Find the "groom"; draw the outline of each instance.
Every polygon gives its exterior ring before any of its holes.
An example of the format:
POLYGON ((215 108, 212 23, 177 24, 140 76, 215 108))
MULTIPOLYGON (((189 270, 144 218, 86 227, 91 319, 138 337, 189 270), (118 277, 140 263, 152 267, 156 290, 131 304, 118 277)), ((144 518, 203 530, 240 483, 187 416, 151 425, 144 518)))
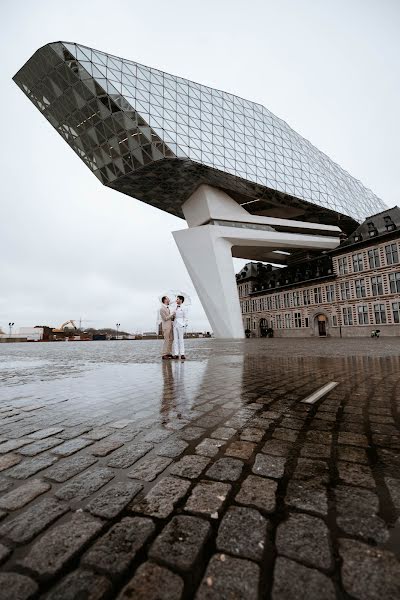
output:
POLYGON ((160 316, 162 325, 162 329, 164 337, 164 341, 162 359, 167 360, 172 358, 172 354, 173 332, 172 323, 175 318, 175 312, 171 312, 169 306, 170 300, 167 296, 163 296, 161 301, 162 303, 160 310, 160 316))

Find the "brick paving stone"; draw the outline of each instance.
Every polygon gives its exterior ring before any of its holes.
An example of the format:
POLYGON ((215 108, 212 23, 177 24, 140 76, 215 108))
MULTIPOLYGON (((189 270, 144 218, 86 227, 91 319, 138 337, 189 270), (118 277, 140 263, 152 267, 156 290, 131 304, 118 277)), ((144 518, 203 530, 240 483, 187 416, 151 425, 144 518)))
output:
POLYGON ((27 576, 11 572, 0 573, 0 600, 30 600, 37 596, 38 588, 37 583, 27 576), (9 594, 12 589, 12 595, 9 594))
POLYGON ((290 514, 287 520, 280 524, 277 529, 275 542, 278 554, 282 555, 312 567, 328 570, 333 567, 333 561, 331 549, 331 544, 329 531, 322 519, 304 514, 290 514))
POLYGON ((115 431, 110 427, 105 426, 103 427, 97 427, 84 434, 83 437, 84 437, 93 441, 98 441, 105 438, 113 433, 115 431))
POLYGON ((206 438, 199 443, 196 447, 196 453, 203 456, 214 457, 220 450, 220 448, 226 444, 226 441, 216 439, 206 438))
POLYGON ((94 573, 83 569, 78 569, 65 577, 59 584, 54 587, 46 597, 46 600, 105 600, 110 598, 112 588, 111 584, 106 577, 94 573))
POLYGON ((140 442, 127 446, 126 446, 114 452, 107 463, 109 467, 120 468, 127 468, 129 467, 146 454, 154 447, 153 444, 146 442, 140 442))
POLYGON ((237 459, 233 458, 228 458, 224 457, 219 459, 207 470, 205 475, 209 478, 214 480, 221 481, 235 481, 239 479, 241 475, 243 468, 243 462, 237 459))
POLYGON ((275 564, 272 593, 272 600, 336 600, 336 595, 334 585, 330 579, 315 569, 309 568, 291 560, 282 557, 278 557, 275 564))
POLYGON ((258 475, 265 477, 271 477, 277 479, 283 477, 284 473, 286 459, 284 457, 269 455, 261 454, 257 454, 255 460, 254 464, 252 468, 252 472, 258 475))
POLYGON ((106 439, 110 441, 125 443, 132 441, 136 436, 137 435, 137 431, 132 431, 128 429, 126 430, 118 430, 106 439))
POLYGON ((143 441, 158 443, 162 442, 173 435, 173 432, 170 431, 165 429, 158 428, 150 430, 145 436, 144 435, 143 441))
POLYGON ((198 478, 210 463, 210 458, 205 457, 201 456, 190 455, 186 455, 172 466, 170 470, 171 474, 180 476, 185 478, 194 479, 198 478))
POLYGON ((294 430, 289 429, 285 429, 279 427, 274 430, 272 437, 275 439, 283 440, 281 441, 295 442, 298 436, 298 432, 294 430))
POLYGON ((257 600, 258 596, 258 589, 260 573, 259 567, 253 562, 243 559, 235 558, 222 554, 215 554, 211 559, 207 567, 206 572, 195 596, 196 600, 257 600))
POLYGON ((353 445, 359 447, 368 447, 368 440, 366 436, 361 434, 352 433, 341 431, 338 435, 338 443, 342 445, 353 445))
POLYGON ((280 426, 286 428, 290 429, 299 430, 303 427, 304 423, 304 420, 299 419, 291 417, 284 417, 280 423, 280 426))
POLYGON ((188 426, 183 429, 179 432, 179 437, 187 441, 192 441, 199 438, 203 436, 206 430, 204 428, 192 426, 188 426))
POLYGON ((185 510, 190 512, 210 515, 213 518, 217 518, 220 510, 224 505, 226 503, 227 497, 231 489, 230 485, 225 483, 206 481, 200 481, 193 489, 185 505, 185 510))
POLYGON ((375 488, 375 481, 373 477, 371 469, 367 466, 343 461, 338 461, 337 466, 339 477, 343 482, 350 485, 361 486, 371 488, 375 488))
POLYGON ((339 539, 339 552, 342 559, 341 573, 343 585, 346 592, 358 600, 398 600, 400 596, 400 564, 395 555, 386 550, 370 546, 355 540, 345 539, 339 539))
POLYGON ((276 502, 277 483, 273 480, 253 475, 249 475, 243 482, 239 491, 235 498, 237 503, 258 508, 266 512, 270 513, 275 510, 276 502))
POLYGON ((17 464, 22 460, 21 456, 11 453, 9 453, 2 456, 0 456, 0 471, 2 471, 10 468, 17 464))
POLYGON ((2 493, 6 491, 12 487, 13 486, 13 482, 8 480, 5 478, 0 478, 0 493, 2 493))
POLYGON ((359 536, 367 540, 373 540, 378 543, 384 543, 389 537, 388 531, 384 522, 377 514, 379 510, 379 500, 377 495, 371 491, 366 489, 347 486, 337 486, 335 491, 337 514, 337 524, 346 534, 359 536))
POLYGON ((18 544, 23 544, 29 542, 37 535, 61 516, 70 510, 68 504, 52 498, 44 498, 37 503, 29 507, 11 520, 0 526, 0 536, 18 544))
POLYGON ((261 452, 264 453, 275 456, 282 456, 287 457, 294 446, 294 444, 290 442, 285 441, 276 439, 269 439, 264 445, 261 449, 261 452))
POLYGON ((60 460, 57 464, 50 468, 42 475, 47 479, 60 483, 64 482, 83 471, 97 462, 97 459, 87 455, 85 456, 79 456, 68 458, 64 460, 60 460))
POLYGON ((162 518, 168 517, 173 511, 175 506, 186 494, 190 486, 190 482, 175 477, 167 476, 157 483, 147 494, 141 501, 133 503, 131 507, 132 511, 151 516, 162 518))
POLYGON ((58 459, 56 457, 49 455, 42 455, 32 458, 26 459, 12 468, 8 470, 6 474, 11 477, 17 479, 26 479, 31 476, 48 467, 55 463, 58 459))
POLYGON ((34 543, 27 555, 18 562, 21 567, 34 575, 41 581, 46 581, 60 575, 69 562, 79 555, 85 547, 101 530, 103 526, 102 522, 84 513, 75 513, 69 521, 58 525, 48 531, 34 543))
POLYGON ((307 442, 311 442, 312 443, 330 445, 332 442, 332 434, 327 432, 312 431, 308 431, 306 434, 306 438, 307 442))
POLYGON ((136 482, 118 482, 113 484, 103 491, 93 500, 87 505, 86 509, 95 516, 107 519, 111 519, 119 515, 122 511, 144 487, 136 482))
POLYGON ((262 430, 257 428, 252 427, 248 427, 244 429, 243 428, 242 434, 241 432, 240 438, 242 441, 246 441, 253 442, 257 443, 261 441, 265 433, 266 432, 262 430))
POLYGON ((127 473, 128 477, 140 480, 149 482, 154 480, 157 476, 169 466, 172 461, 170 458, 162 456, 154 456, 146 458, 143 462, 138 465, 136 465, 127 473))
POLYGON ((102 467, 96 467, 78 475, 60 488, 55 492, 55 496, 63 500, 81 500, 89 496, 114 478, 115 472, 108 468, 102 467))
POLYGON ((24 446, 30 443, 31 439, 12 439, 7 441, 0 444, 0 454, 5 454, 11 452, 24 446))
POLYGON ((226 448, 225 453, 226 456, 234 457, 239 458, 245 460, 249 459, 252 455, 255 448, 255 444, 250 442, 242 441, 234 441, 226 448))
POLYGON ((6 546, 4 544, 0 543, 0 564, 2 564, 8 559, 12 552, 12 550, 6 546))
POLYGON ((138 568, 135 575, 125 587, 118 596, 116 600, 181 600, 184 586, 183 580, 179 576, 165 568, 150 562, 146 562, 138 568))
POLYGON ((293 474, 293 479, 300 479, 305 481, 318 479, 323 482, 327 483, 329 479, 328 468, 327 463, 323 461, 319 460, 314 460, 306 458, 298 458, 297 465, 293 474))
POLYGON ((62 427, 51 427, 44 429, 40 429, 34 432, 29 434, 29 438, 37 440, 44 439, 53 435, 56 435, 62 432, 65 429, 62 427))
POLYGON ((16 510, 21 508, 33 500, 33 499, 49 490, 51 485, 38 479, 35 479, 23 484, 7 493, 0 498, 0 508, 6 510, 16 510))
POLYGON ((219 427, 212 432, 210 437, 222 440, 228 440, 236 434, 236 429, 227 427, 219 427))
POLYGON ((70 456, 70 455, 75 453, 92 444, 92 440, 87 439, 83 438, 76 438, 67 441, 60 445, 55 448, 55 449, 51 452, 57 456, 64 457, 70 456))
POLYGON ((389 478, 385 478, 385 482, 390 494, 391 499, 393 503, 397 510, 400 510, 400 480, 388 477, 389 478))
POLYGON ((309 480, 311 481, 290 481, 288 485, 287 492, 285 499, 285 503, 300 510, 305 510, 326 516, 328 512, 328 504, 327 491, 326 487, 317 480, 315 481, 309 480))
POLYGON ((94 543, 86 553, 81 560, 81 564, 86 567, 93 568, 98 571, 107 575, 113 579, 121 577, 131 566, 138 552, 146 543, 150 537, 154 534, 155 528, 154 524, 151 519, 136 517, 125 517, 120 522, 115 525, 102 537, 94 543))
POLYGON ((214 415, 211 414, 203 416, 196 420, 196 425, 201 426, 199 427, 209 428, 216 427, 221 421, 221 415, 214 415))
POLYGON ((339 460, 354 462, 362 464, 368 464, 368 460, 367 455, 365 449, 347 446, 338 446, 337 451, 339 460))
POLYGON ((109 423, 109 426, 116 429, 122 429, 126 427, 130 424, 134 422, 133 421, 132 419, 122 419, 111 423, 109 423))
POLYGON ((171 458, 179 457, 186 449, 188 445, 185 441, 178 439, 170 439, 165 442, 158 447, 155 451, 157 455, 164 456, 171 458))
POLYGON ((34 442, 18 450, 18 453, 27 456, 35 456, 45 451, 53 448, 63 443, 63 440, 57 437, 51 437, 45 439, 34 442))
POLYGON ((63 439, 63 440, 67 440, 75 438, 87 433, 88 432, 92 429, 91 425, 80 424, 75 426, 69 427, 65 427, 63 432, 59 434, 58 438, 59 437, 63 439))
POLYGON ((312 458, 318 458, 329 459, 331 454, 331 450, 330 446, 321 444, 307 443, 307 442, 303 444, 300 453, 301 457, 312 458))
POLYGON ((221 552, 226 552, 231 555, 258 561, 262 559, 265 545, 267 530, 267 520, 256 510, 249 508, 231 506, 226 513, 221 522, 218 532, 216 543, 217 550, 221 552))
POLYGON ((123 446, 123 442, 121 441, 112 440, 111 437, 102 440, 97 442, 90 447, 88 451, 95 456, 102 457, 106 456, 115 450, 123 446))
POLYGON ((149 557, 174 569, 185 571, 192 571, 200 559, 204 546, 212 531, 209 523, 201 518, 183 515, 181 516, 175 516, 162 531, 153 543, 149 552, 149 557))

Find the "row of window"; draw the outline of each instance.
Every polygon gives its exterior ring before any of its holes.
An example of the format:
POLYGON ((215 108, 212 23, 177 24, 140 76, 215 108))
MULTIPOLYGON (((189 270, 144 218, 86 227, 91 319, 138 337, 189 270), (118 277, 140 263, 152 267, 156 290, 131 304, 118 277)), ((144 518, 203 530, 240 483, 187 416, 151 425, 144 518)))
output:
MULTIPOLYGON (((313 288, 308 288, 301 291, 285 292, 281 295, 270 295, 263 297, 242 302, 242 313, 257 312, 268 310, 305 306, 313 304, 319 305, 324 302, 331 303, 336 300, 335 285, 333 284, 324 285, 325 297, 323 301, 323 290, 321 285, 313 288)), ((354 281, 346 281, 340 283, 340 300, 345 301, 354 298, 363 298, 367 297, 366 278, 361 278, 354 281)), ((382 274, 370 277, 370 287, 372 296, 384 295, 384 282, 382 274)), ((400 271, 388 274, 388 281, 390 293, 400 293, 400 271)))
MULTIPOLYGON (((349 267, 351 266, 354 273, 360 272, 365 270, 366 264, 365 259, 368 258, 368 265, 370 269, 380 268, 382 262, 379 248, 374 248, 367 251, 367 255, 363 252, 354 253, 351 257, 347 256, 338 258, 338 275, 344 275, 349 273, 349 267)), ((387 266, 399 263, 399 252, 397 243, 391 243, 384 246, 384 252, 387 266)))
MULTIPOLYGON (((352 306, 342 307, 342 326, 365 325, 375 324, 377 325, 386 324, 388 321, 386 308, 385 304, 377 303, 372 305, 373 318, 370 321, 369 305, 357 305, 354 310, 352 306)), ((295 313, 278 314, 270 322, 272 328, 274 328, 274 320, 276 329, 309 327, 309 318, 305 317, 303 320, 300 312, 293 312, 295 313)), ((400 302, 393 302, 390 307, 393 323, 400 324, 400 302)), ((337 316, 333 314, 332 319, 332 324, 335 328, 338 325, 337 316)), ((246 321, 248 330, 251 324, 251 319, 247 317, 246 321)), ((256 321, 253 321, 253 329, 256 329, 256 321)))

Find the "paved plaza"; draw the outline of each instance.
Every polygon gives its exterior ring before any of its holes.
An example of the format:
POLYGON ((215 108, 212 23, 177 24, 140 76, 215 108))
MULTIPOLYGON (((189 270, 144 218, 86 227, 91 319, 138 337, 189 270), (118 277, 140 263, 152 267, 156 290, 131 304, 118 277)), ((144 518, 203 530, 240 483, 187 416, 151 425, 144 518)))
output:
POLYGON ((50 600, 174 600, 195 598, 199 600, 338 600, 398 600, 400 593, 400 339, 268 339, 225 342, 211 339, 188 341, 187 361, 160 361, 161 341, 130 341, 0 345, 0 600, 26 600, 40 597, 50 600), (312 405, 302 402, 332 380, 339 385, 312 405))

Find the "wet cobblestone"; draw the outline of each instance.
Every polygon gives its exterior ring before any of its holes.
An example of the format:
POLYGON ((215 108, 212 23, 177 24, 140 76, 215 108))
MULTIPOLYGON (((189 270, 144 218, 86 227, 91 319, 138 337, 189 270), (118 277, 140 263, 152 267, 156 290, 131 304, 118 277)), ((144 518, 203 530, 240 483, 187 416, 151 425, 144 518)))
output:
POLYGON ((161 364, 158 342, 71 344, 45 344, 0 345, 0 490, 0 600, 75 600, 84 596, 93 600, 234 599, 253 600, 394 600, 400 597, 400 338, 373 340, 255 340, 224 342, 213 340, 188 341, 187 363, 161 364), (302 404, 302 400, 333 379, 340 385, 313 405, 302 404))

